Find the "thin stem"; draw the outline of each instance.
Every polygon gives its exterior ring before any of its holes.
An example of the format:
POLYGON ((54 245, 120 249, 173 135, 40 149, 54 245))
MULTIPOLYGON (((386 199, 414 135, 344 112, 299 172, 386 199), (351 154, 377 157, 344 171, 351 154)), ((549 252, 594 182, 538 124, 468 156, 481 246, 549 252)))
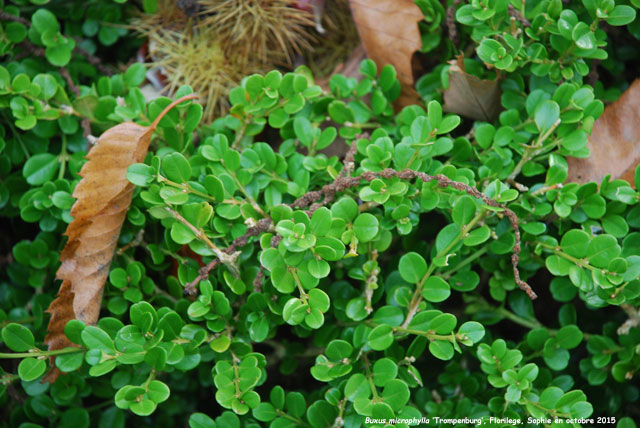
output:
POLYGON ((47 351, 41 351, 17 353, 0 353, 0 359, 22 358, 46 356, 50 356, 66 354, 81 352, 85 352, 85 348, 69 347, 63 349, 47 351))
POLYGON ((456 272, 462 268, 483 255, 488 252, 489 248, 488 246, 485 246, 480 249, 476 251, 463 260, 450 270, 443 274, 442 278, 446 280, 453 276, 456 272))
POLYGON ((247 127, 251 120, 251 115, 247 114, 244 119, 242 126, 240 130, 236 135, 236 137, 232 145, 233 150, 234 149, 238 149, 239 148, 239 144, 244 136, 247 127))
POLYGON ((67 137, 65 133, 63 131, 62 136, 62 146, 60 156, 59 154, 60 168, 58 178, 60 179, 64 178, 66 162, 67 158, 67 153, 66 149, 67 143, 67 137))
POLYGON ((9 126, 11 129, 14 136, 18 142, 27 160, 31 157, 28 150, 19 133, 14 126, 11 120, 9 119, 5 121, 9 126))
POLYGON ((377 389, 373 381, 373 375, 371 371, 371 364, 367 357, 367 353, 362 353, 362 357, 365 367, 366 377, 369 383, 370 389, 374 398, 374 403, 380 401, 380 398, 378 394, 377 389))
POLYGON ((223 251, 212 242, 202 229, 199 229, 194 226, 176 211, 168 207, 164 208, 177 220, 188 228, 196 237, 202 241, 211 249, 221 262, 225 264, 236 277, 239 276, 239 271, 236 262, 238 252, 230 255, 223 251))
POLYGON ((243 185, 239 181, 234 171, 232 171, 227 168, 227 170, 234 181, 239 190, 243 193, 254 209, 263 217, 267 217, 266 213, 262 209, 257 202, 252 196, 247 193, 243 185))
POLYGON ((212 196, 197 190, 192 187, 187 183, 178 183, 170 180, 163 176, 158 174, 156 179, 160 183, 164 183, 168 185, 182 190, 187 192, 209 200, 213 202, 235 205, 241 204, 241 202, 234 199, 225 199, 221 201, 217 200, 212 196))
MULTIPOLYGON (((419 305, 422 300, 422 292, 424 285, 434 271, 438 266, 432 262, 428 267, 427 272, 417 285, 417 286, 411 301, 408 314, 402 326, 403 328, 407 327, 416 313, 419 305)), ((445 256, 454 246, 458 244, 475 225, 479 221, 486 215, 486 210, 482 209, 468 224, 463 227, 458 237, 455 239, 435 256, 437 258, 445 256)))
MULTIPOLYGON (((395 332, 406 334, 410 334, 427 337, 430 341, 437 340, 452 342, 455 340, 451 335, 443 335, 412 329, 401 327, 392 327, 395 332)), ((464 334, 460 335, 455 335, 455 339, 460 340, 465 340, 466 336, 464 334)))
POLYGON ((276 408, 275 411, 278 416, 283 418, 288 419, 294 422, 298 425, 304 426, 304 427, 308 428, 312 428, 312 426, 306 422, 301 419, 295 417, 291 415, 290 415, 282 410, 276 408))
POLYGON ((240 400, 241 394, 239 386, 239 368, 237 362, 241 360, 237 357, 233 351, 230 351, 232 358, 232 363, 234 371, 234 375, 233 384, 234 382, 236 392, 235 393, 235 397, 240 400))
POLYGON ((533 158, 538 155, 542 148, 544 142, 559 125, 561 123, 561 119, 559 119, 546 131, 540 135, 535 145, 526 147, 521 159, 514 169, 512 173, 507 177, 510 179, 515 179, 520 173, 524 165, 533 158))
POLYGON ((294 278, 295 281, 298 289, 300 293, 300 297, 303 302, 303 303, 308 305, 308 295, 304 289, 300 281, 295 268, 290 268, 290 272, 294 278))
POLYGON ((545 193, 552 190, 558 189, 563 187, 562 183, 558 183, 551 185, 542 187, 530 193, 530 196, 537 196, 537 195, 545 193))
MULTIPOLYGON (((559 330, 546 327, 536 319, 530 319, 522 317, 501 306, 497 307, 492 305, 482 298, 478 298, 478 302, 482 305, 483 309, 487 311, 495 312, 501 315, 505 318, 519 325, 529 329, 545 328, 548 332, 550 336, 556 336, 559 330)), ((588 340, 594 335, 582 331, 584 340, 588 340)))
POLYGON ((345 122, 344 125, 348 127, 358 128, 362 129, 375 128, 379 128, 381 125, 378 123, 359 123, 345 122))
POLYGON ((530 329, 534 329, 544 327, 539 321, 535 320, 527 319, 519 316, 503 307, 495 307, 491 309, 494 311, 513 322, 522 326, 530 329))

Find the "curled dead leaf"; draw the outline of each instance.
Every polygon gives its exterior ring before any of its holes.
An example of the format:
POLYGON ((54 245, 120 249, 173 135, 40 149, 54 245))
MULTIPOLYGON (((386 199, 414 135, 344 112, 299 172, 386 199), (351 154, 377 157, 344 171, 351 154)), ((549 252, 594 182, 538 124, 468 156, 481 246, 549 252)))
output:
POLYGON ((350 0, 351 11, 361 39, 367 54, 377 65, 380 70, 386 64, 392 64, 397 72, 397 76, 402 86, 402 93, 396 103, 396 107, 419 103, 421 99, 414 88, 414 80, 412 64, 413 54, 422 48, 422 43, 418 23, 425 17, 413 0, 350 0))
MULTIPOLYGON (((60 256, 61 264, 55 276, 63 281, 57 296, 47 310, 51 315, 45 340, 49 350, 61 349, 72 345, 63 332, 68 320, 77 319, 88 325, 93 325, 98 321, 104 287, 121 229, 131 202, 134 186, 125 177, 130 165, 144 161, 152 135, 161 119, 174 106, 186 100, 198 98, 194 95, 188 95, 171 103, 148 128, 132 122, 123 123, 109 129, 103 133, 89 152, 85 163, 80 172, 82 179, 75 188, 73 196, 77 199, 71 210, 71 215, 74 219, 69 225, 65 234, 68 240, 60 256)), ((52 382, 57 378, 59 371, 54 367, 44 380, 52 382)))
POLYGON ((445 90, 443 96, 444 104, 443 109, 448 112, 458 114, 473 119, 491 122, 498 118, 501 107, 501 91, 499 79, 493 80, 489 80, 481 79, 476 76, 469 74, 465 71, 463 56, 459 55, 456 60, 452 61, 449 70, 449 88, 445 90))
POLYGON ((610 174, 613 179, 623 179, 634 185, 634 174, 636 166, 640 163, 640 79, 637 79, 620 97, 617 101, 605 108, 601 116, 594 124, 587 145, 591 153, 588 158, 567 158, 569 168, 567 182, 573 182, 584 183, 594 181, 600 183, 605 176, 610 174))

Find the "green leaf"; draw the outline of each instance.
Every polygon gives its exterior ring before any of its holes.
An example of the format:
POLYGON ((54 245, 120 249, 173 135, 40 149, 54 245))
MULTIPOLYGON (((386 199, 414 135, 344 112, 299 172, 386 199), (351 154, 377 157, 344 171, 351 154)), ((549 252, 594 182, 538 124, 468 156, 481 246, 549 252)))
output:
POLYGON ((305 412, 307 407, 305 398, 301 393, 297 392, 289 392, 286 396, 286 409, 288 413, 292 416, 297 417, 301 417, 305 412))
POLYGON ((474 246, 479 245, 485 242, 489 239, 492 230, 488 226, 484 225, 474 229, 470 232, 468 234, 463 240, 464 245, 469 246, 474 246))
POLYGON ((136 62, 130 66, 125 72, 123 76, 124 82, 129 88, 136 87, 140 85, 145 79, 146 71, 145 67, 143 63, 136 62))
POLYGON ((176 222, 172 225, 170 234, 172 239, 177 243, 183 245, 187 244, 195 239, 195 236, 193 232, 190 228, 183 224, 178 222, 176 222))
POLYGON ((246 90, 250 97, 250 99, 254 100, 261 94, 264 87, 264 80, 265 80, 263 76, 257 74, 253 74, 247 78, 244 85, 246 90))
POLYGON ((556 340, 559 347, 566 349, 572 349, 578 346, 582 341, 583 337, 583 333, 577 326, 573 325, 567 325, 559 330, 556 335, 556 340))
POLYGON ((598 194, 593 194, 588 197, 582 202, 581 207, 589 218, 596 219, 602 217, 606 211, 606 202, 602 196, 598 194))
POLYGON ((309 296, 308 300, 309 304, 312 309, 316 309, 323 313, 328 311, 330 304, 330 300, 328 295, 323 291, 318 288, 313 288, 315 289, 310 290, 308 294, 309 296))
POLYGON ((346 222, 351 222, 358 214, 358 205, 356 201, 349 197, 344 197, 339 200, 331 207, 331 211, 333 216, 334 217, 342 219, 346 222))
POLYGON ((133 402, 129 408, 132 412, 139 416, 147 416, 151 414, 155 411, 156 407, 156 403, 149 399, 141 399, 143 400, 133 402))
POLYGON ((319 237, 326 235, 331 227, 332 218, 331 211, 325 207, 319 207, 313 214, 311 218, 311 232, 319 237))
POLYGON ((356 400, 356 399, 369 398, 371 394, 371 390, 367 378, 361 373, 356 373, 351 376, 347 382, 344 388, 344 395, 347 400, 352 402, 356 400))
POLYGON ((23 175, 28 183, 32 185, 41 185, 52 180, 58 170, 58 160, 55 155, 48 153, 42 153, 33 156, 26 161, 23 167, 23 175))
POLYGON ((394 340, 393 333, 393 328, 389 325, 383 324, 374 328, 370 333, 368 339, 368 343, 371 349, 379 351, 384 350, 391 346, 394 340))
MULTIPOLYGON (((170 391, 168 386, 164 383, 160 381, 156 380, 152 380, 149 384, 147 388, 147 394, 150 399, 157 404, 166 401, 170 395, 170 391)), ((159 349, 158 347, 154 349, 159 349)))
POLYGON ((310 121, 305 117, 303 116, 299 116, 294 119, 293 125, 295 134, 299 141, 306 147, 311 147, 313 140, 313 128, 310 121))
POLYGON ((67 337, 72 343, 81 344, 81 331, 85 329, 85 324, 81 321, 73 319, 74 320, 69 320, 65 326, 64 332, 67 337))
POLYGON ((429 343, 429 350, 432 355, 437 358, 443 360, 449 360, 453 357, 454 353, 454 349, 451 343, 446 341, 438 340, 434 340, 429 343))
POLYGON ((388 91, 392 88, 395 83, 396 79, 396 70, 392 65, 388 64, 382 68, 379 79, 379 83, 383 91, 388 91))
POLYGON ((65 66, 69 63, 73 49, 72 45, 74 44, 73 40, 70 40, 67 45, 59 43, 54 46, 48 46, 45 51, 45 55, 48 61, 53 65, 59 67, 65 66))
POLYGON ((338 414, 338 410, 327 402, 323 400, 319 400, 310 405, 307 411, 307 418, 313 428, 325 428, 331 425, 335 420, 338 414))
POLYGON ((564 252, 574 257, 579 258, 585 257, 587 253, 587 249, 590 239, 589 235, 585 231, 578 229, 573 229, 568 231, 563 235, 560 246, 564 252))
POLYGON ((483 325, 477 322, 473 321, 469 321, 462 324, 458 330, 458 334, 466 336, 472 343, 476 343, 480 341, 484 337, 485 333, 485 329, 483 325))
POLYGON ((392 359, 388 358, 381 358, 375 362, 373 368, 373 372, 374 382, 376 386, 382 387, 386 385, 390 380, 395 379, 398 373, 398 366, 392 359))
POLYGON ((203 413, 193 413, 189 418, 188 422, 190 428, 217 428, 217 426, 213 420, 207 415, 203 413))
POLYGON ((404 381, 397 379, 392 379, 386 383, 381 396, 384 402, 388 404, 395 411, 401 410, 407 403, 410 397, 410 392, 408 386, 404 381))
POLYGON ((1 334, 3 340, 7 347, 16 352, 24 352, 35 347, 35 340, 33 335, 29 329, 20 324, 10 323, 3 328, 1 334))
POLYGON ((353 228, 357 238, 361 242, 367 242, 372 240, 377 235, 378 231, 378 219, 371 214, 367 213, 362 214, 358 215, 353 224, 353 228))
POLYGON ((91 349, 99 349, 105 351, 116 351, 112 340, 107 333, 103 330, 97 327, 93 326, 88 326, 82 331, 81 335, 82 341, 84 345, 91 349))
POLYGON ((187 183, 191 177, 192 173, 191 167, 189 163, 183 155, 179 153, 171 153, 162 158, 162 172, 168 179, 177 183, 187 183))
POLYGON ((27 382, 32 381, 39 378, 46 370, 47 366, 45 361, 41 359, 40 360, 32 357, 21 360, 18 366, 18 375, 22 380, 27 382))
POLYGON ((634 21, 636 17, 636 11, 632 7, 625 5, 617 5, 608 15, 605 20, 609 25, 616 26, 620 26, 628 24, 634 21))
POLYGON ((433 331, 438 334, 445 335, 451 333, 455 328, 457 323, 457 319, 454 315, 447 313, 442 314, 438 315, 431 320, 429 324, 429 329, 433 331))
POLYGON ((31 21, 34 29, 40 33, 43 33, 49 31, 55 32, 59 30, 59 25, 56 17, 53 13, 46 9, 39 9, 31 16, 31 21))
POLYGON ((475 216, 476 206, 474 199, 470 196, 464 195, 457 199, 453 207, 452 214, 452 218, 455 223, 461 226, 465 225, 475 216))
POLYGON ((155 173, 154 169, 150 166, 144 164, 138 163, 139 164, 134 164, 129 167, 127 172, 126 177, 132 184, 143 187, 149 186, 155 179, 155 173))
POLYGON ((535 122, 538 128, 541 133, 546 131, 550 129, 560 117, 560 109, 558 104, 554 101, 550 100, 547 100, 540 103, 535 113, 535 122))
POLYGON ((81 352, 76 353, 64 354, 56 356, 55 362, 56 366, 63 372, 67 373, 72 372, 80 368, 84 360, 85 353, 81 352))
POLYGON ((368 77, 373 79, 376 77, 377 73, 377 67, 375 63, 375 62, 368 58, 364 60, 363 60, 360 65, 360 73, 368 77))
POLYGON ((276 410, 271 403, 262 402, 255 408, 252 411, 253 416, 258 420, 264 422, 269 422, 276 418, 277 416, 276 410))
POLYGON ((353 346, 348 342, 340 339, 336 339, 331 341, 328 345, 325 350, 325 355, 332 361, 339 361, 349 357, 353 351, 353 346))
POLYGON ((353 113, 351 110, 343 101, 335 100, 330 103, 328 107, 328 112, 332 120, 340 124, 343 124, 347 122, 352 122, 354 119, 353 113))
POLYGON ((423 287, 422 294, 425 299, 430 302, 441 302, 445 300, 449 297, 451 293, 449 284, 443 279, 436 276, 432 276, 428 278, 423 287))
POLYGON ((599 235, 590 241, 587 248, 587 257, 592 265, 601 268, 606 268, 613 259, 621 254, 621 248, 618 244, 616 238, 610 235, 602 234, 604 235, 599 235))
POLYGON ((416 284, 422 280, 427 271, 427 264, 423 257, 419 254, 414 252, 410 252, 403 255, 400 259, 398 266, 399 273, 403 279, 412 284, 416 284))

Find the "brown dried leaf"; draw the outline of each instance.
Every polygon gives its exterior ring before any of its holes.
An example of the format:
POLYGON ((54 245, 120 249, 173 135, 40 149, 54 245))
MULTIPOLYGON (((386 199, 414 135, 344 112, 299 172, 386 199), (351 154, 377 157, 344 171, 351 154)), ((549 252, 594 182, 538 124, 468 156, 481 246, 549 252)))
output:
MULTIPOLYGON (((68 240, 60 256, 61 265, 57 272, 57 278, 63 281, 58 294, 47 310, 51 315, 45 342, 50 350, 61 349, 72 345, 63 332, 68 320, 77 319, 88 325, 94 325, 98 320, 104 286, 119 236, 135 187, 125 178, 129 166, 144 160, 153 133, 160 119, 175 105, 196 96, 190 95, 174 102, 163 111, 151 126, 146 127, 130 122, 120 124, 104 132, 89 152, 85 163, 80 172, 81 179, 72 195, 77 199, 71 210, 74 220, 69 224, 66 233, 68 240)), ((45 380, 54 382, 60 372, 54 367, 45 380)))
POLYGON ((617 101, 605 108, 603 114, 594 124, 587 147, 592 151, 588 158, 567 158, 569 169, 567 182, 573 182, 584 183, 594 181, 599 183, 609 173, 613 179, 623 179, 634 185, 634 174, 636 166, 640 163, 640 79, 637 79, 620 97, 617 101))
POLYGON ((456 61, 452 61, 449 70, 449 88, 445 90, 443 95, 444 103, 443 109, 448 112, 458 114, 476 120, 493 121, 497 118, 501 108, 501 91, 499 83, 499 79, 493 80, 485 80, 466 73, 462 55, 459 55, 456 61))
POLYGON ((352 14, 365 49, 368 55, 377 65, 380 70, 385 64, 391 64, 396 68, 398 78, 402 86, 402 93, 396 104, 402 106, 420 102, 420 97, 414 89, 414 79, 412 65, 412 55, 422 47, 422 43, 418 23, 425 17, 412 0, 350 0, 352 14))

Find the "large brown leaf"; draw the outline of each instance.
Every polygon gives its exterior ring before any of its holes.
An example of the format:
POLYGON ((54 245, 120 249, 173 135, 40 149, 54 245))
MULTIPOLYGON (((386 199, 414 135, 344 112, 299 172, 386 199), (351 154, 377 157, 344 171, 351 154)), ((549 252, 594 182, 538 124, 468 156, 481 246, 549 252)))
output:
MULTIPOLYGON (((57 278, 63 281, 57 297, 47 310, 51 315, 45 342, 50 350, 61 349, 72 345, 63 332, 68 320, 77 319, 88 325, 95 324, 98 320, 104 286, 107 277, 122 225, 132 198, 134 187, 125 177, 129 166, 144 160, 153 133, 161 118, 174 106, 188 99, 194 99, 196 95, 189 95, 174 102, 161 113, 151 126, 146 127, 130 122, 120 124, 103 133, 86 156, 88 160, 80 171, 81 180, 72 194, 77 199, 71 210, 74 220, 69 224, 66 233, 68 240, 60 256, 61 265, 57 272, 57 278)), ((54 382, 59 373, 57 369, 53 369, 45 379, 54 382)))
POLYGON ((473 119, 487 121, 494 121, 497 117, 500 111, 501 105, 500 99, 501 95, 499 80, 485 80, 469 74, 465 70, 462 54, 456 60, 452 61, 449 70, 449 88, 445 90, 443 96, 444 104, 443 109, 448 112, 455 113, 473 119))
POLYGON ((412 55, 422 47, 422 43, 418 23, 425 17, 412 0, 350 0, 351 11, 361 39, 368 56, 376 63, 379 69, 388 64, 394 65, 398 78, 402 86, 402 94, 395 104, 400 107, 417 103, 421 100, 414 88, 414 79, 412 65, 412 55))
POLYGON ((594 181, 599 183, 608 173, 614 179, 623 179, 634 185, 634 170, 640 162, 640 79, 637 79, 620 97, 617 101, 606 107, 602 115, 594 124, 588 144, 591 153, 588 158, 567 158, 569 167, 568 182, 584 183, 594 181))

